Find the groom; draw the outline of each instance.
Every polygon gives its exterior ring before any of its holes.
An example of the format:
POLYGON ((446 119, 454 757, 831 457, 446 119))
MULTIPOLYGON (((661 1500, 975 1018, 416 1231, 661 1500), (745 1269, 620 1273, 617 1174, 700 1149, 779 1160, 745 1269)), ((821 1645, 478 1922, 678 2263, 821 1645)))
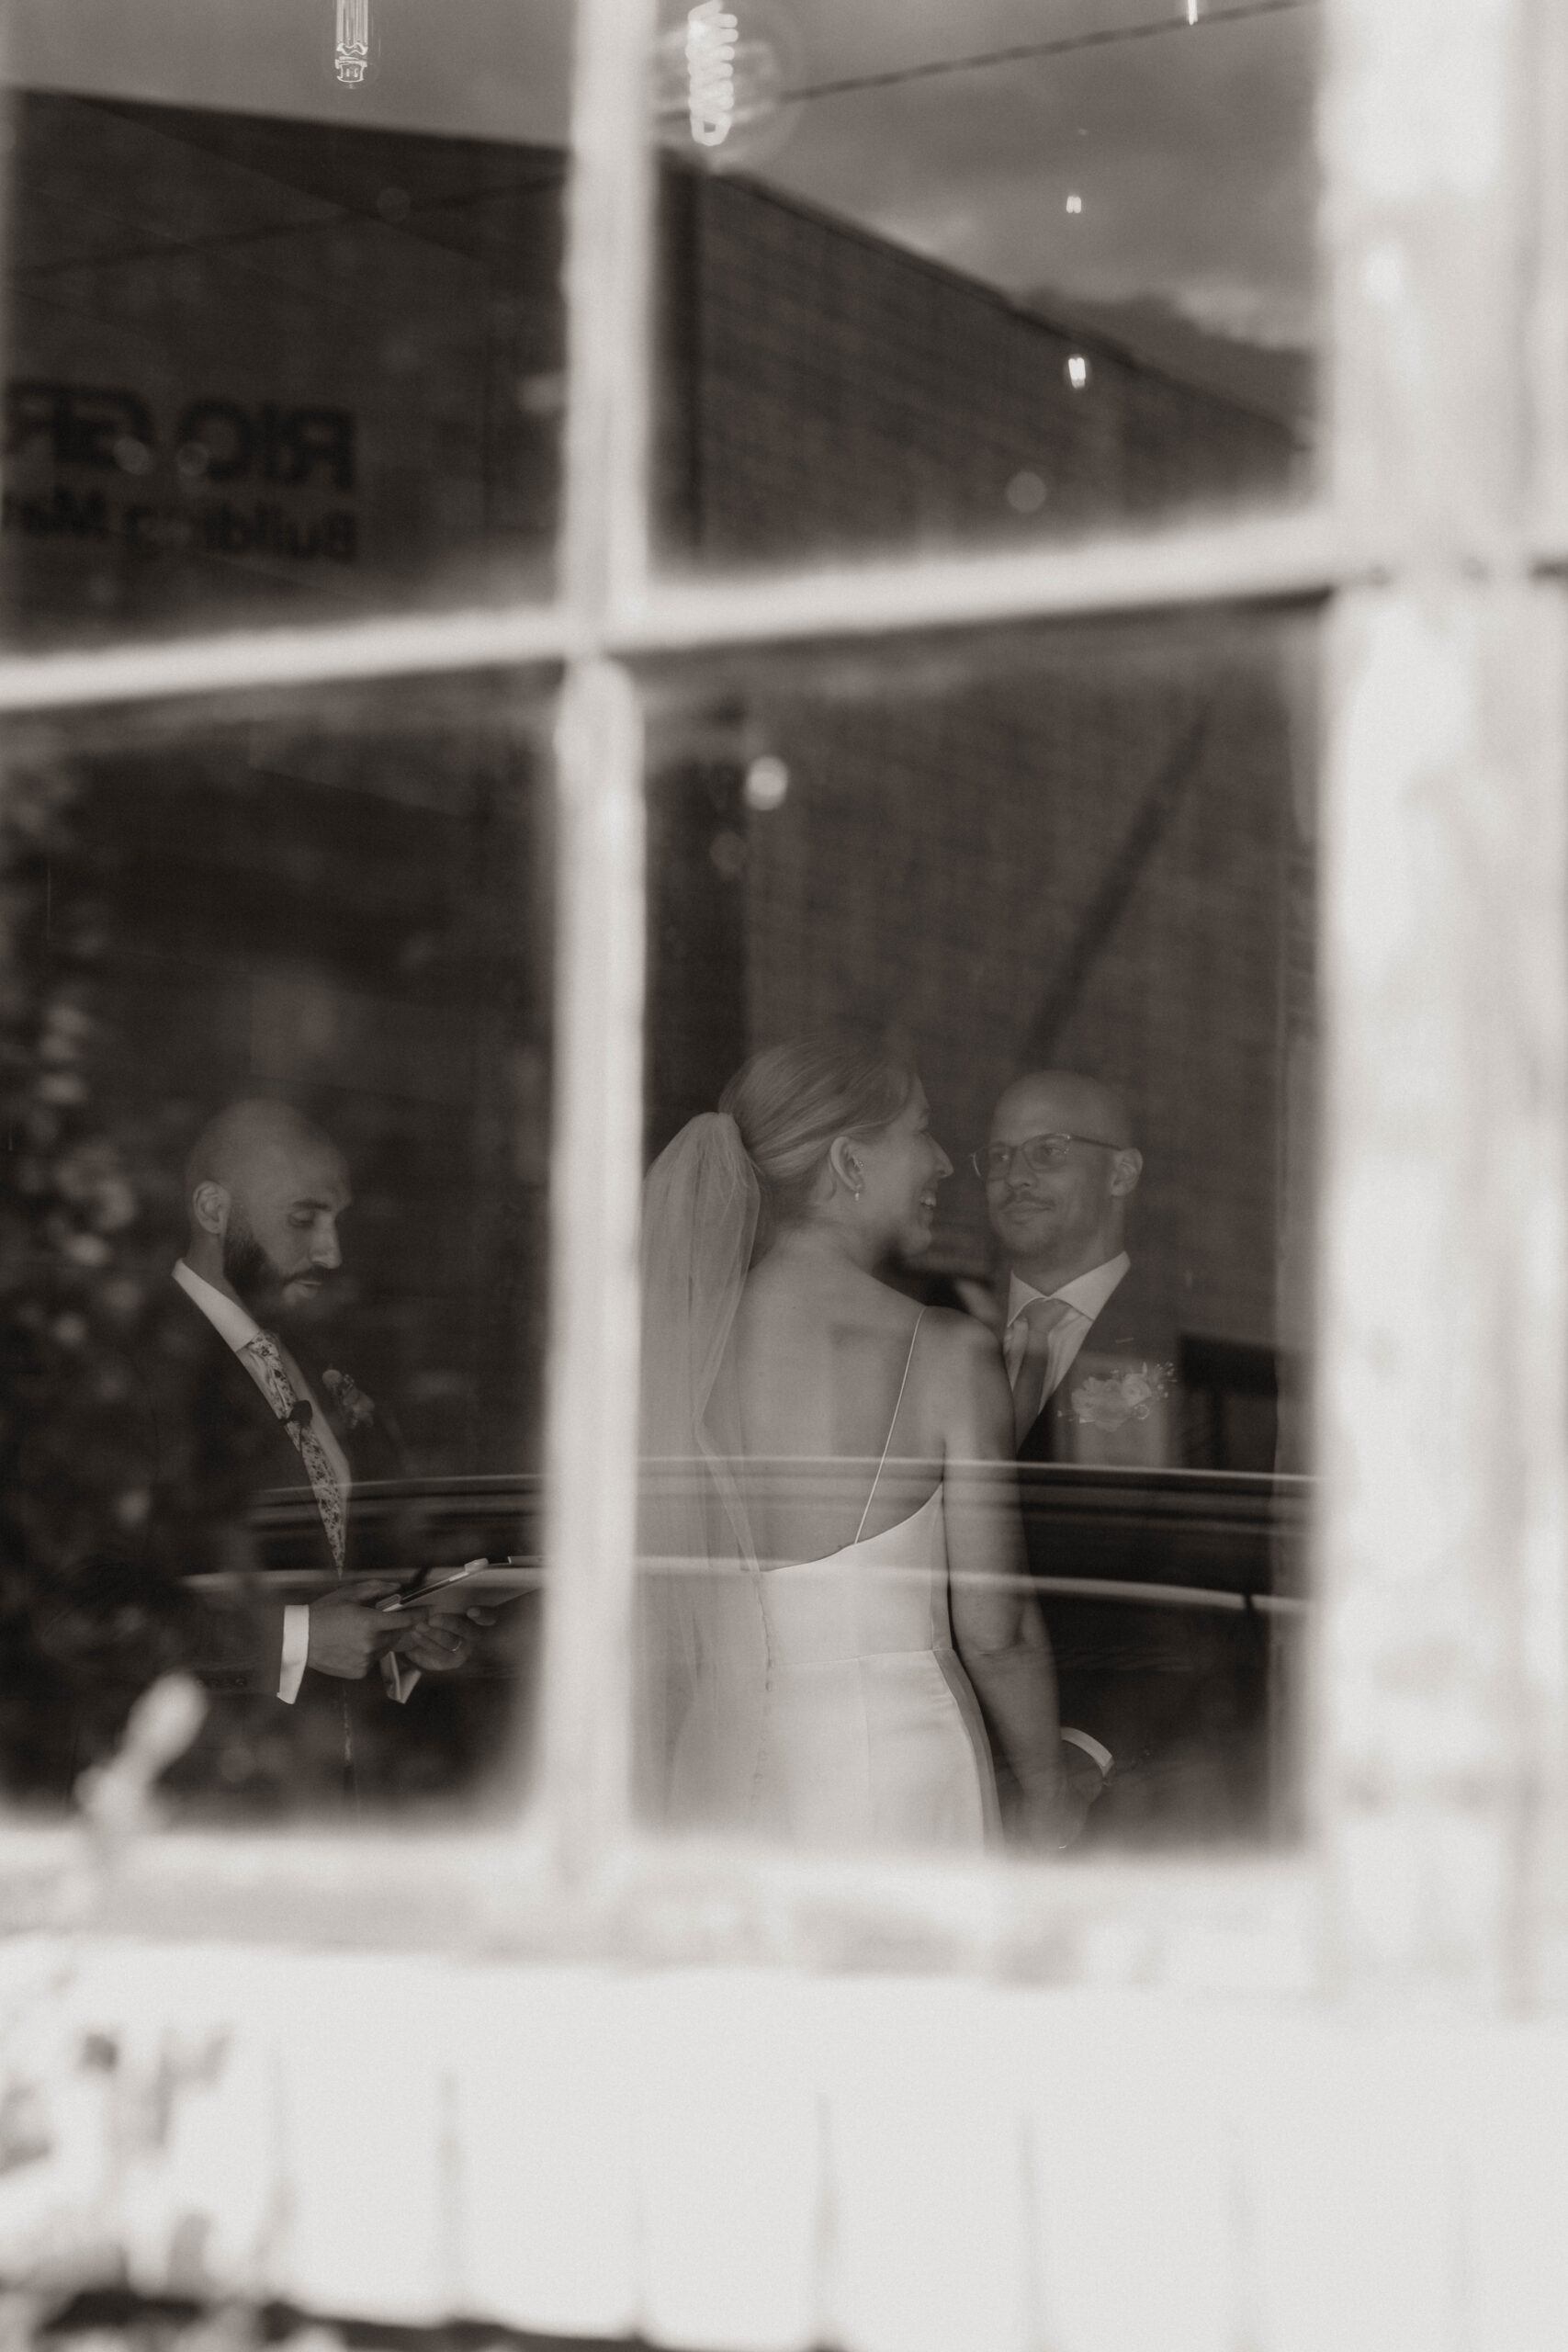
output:
MULTIPOLYGON (((1032 1070, 1000 1096, 984 1152, 976 1152, 993 1229, 1004 1254, 1004 1345, 1021 1463, 1089 1463, 1134 1470, 1180 1462, 1180 1395, 1168 1357, 1171 1334, 1143 1300, 1126 1244, 1126 1216, 1144 1168, 1127 1106, 1113 1088, 1074 1070, 1032 1070)), ((1064 1724, 1079 1724, 1115 1764, 1097 1830, 1146 1835, 1151 1820, 1186 1818, 1224 1789, 1225 1724, 1235 1664, 1202 1611, 1045 1594, 1064 1724)), ((1050 1579, 1073 1569, 1062 1525, 1041 1512, 1024 1512, 1031 1573, 1050 1579)))
POLYGON ((1150 1464, 1168 1456, 1171 1378, 1158 1339, 1150 1345, 1150 1316, 1130 1278, 1125 1217, 1144 1168, 1125 1101, 1102 1081, 1066 1070, 1031 1072, 1008 1088, 995 1107, 987 1148, 975 1158, 985 1182, 989 1220, 1001 1248, 1007 1287, 1003 1308, 1003 1351, 1014 1398, 1015 1439, 1023 1462, 1085 1459, 1150 1464), (1069 1379, 1081 1354, 1093 1368, 1069 1379))
MULTIPOLYGON (((1112 1088, 1087 1075, 1054 1069, 1031 1072, 1008 1088, 996 1105, 987 1146, 973 1158, 986 1187, 988 1217, 1002 1251, 1004 1359, 1013 1394, 1016 1443, 1022 1464, 1077 1460, 1138 1468, 1169 1460, 1175 1397, 1167 1344, 1133 1283, 1125 1220, 1144 1167, 1126 1102, 1112 1088)), ((1082 1608, 1066 1613, 1048 1604, 1064 1723, 1086 1727, 1064 1734, 1093 1754, 1107 1772, 1145 1754, 1154 1732, 1148 1711, 1152 1667, 1165 1668, 1168 1635, 1162 1631, 1150 1656, 1118 1631, 1110 1654, 1078 1634, 1082 1608)), ((1026 1531, 1032 1571, 1043 1576, 1061 1573, 1060 1538, 1038 1514, 1027 1513, 1026 1531)))

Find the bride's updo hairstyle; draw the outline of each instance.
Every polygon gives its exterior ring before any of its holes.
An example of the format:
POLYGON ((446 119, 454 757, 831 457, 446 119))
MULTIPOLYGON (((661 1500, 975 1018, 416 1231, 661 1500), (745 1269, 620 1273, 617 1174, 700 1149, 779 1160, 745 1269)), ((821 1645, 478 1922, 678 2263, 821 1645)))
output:
POLYGON ((718 1108, 733 1117, 759 1178, 763 1211, 759 1250, 780 1230, 804 1217, 834 1138, 869 1139, 897 1118, 908 1100, 914 1075, 911 1065, 886 1053, 829 1041, 803 1041, 765 1049, 750 1058, 727 1085, 718 1108))

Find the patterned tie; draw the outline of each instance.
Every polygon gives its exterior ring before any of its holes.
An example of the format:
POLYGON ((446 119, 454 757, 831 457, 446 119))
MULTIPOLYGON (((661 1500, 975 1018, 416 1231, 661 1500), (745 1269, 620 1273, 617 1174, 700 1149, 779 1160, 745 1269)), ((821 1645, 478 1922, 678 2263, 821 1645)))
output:
POLYGON ((344 1555, 344 1527, 343 1498, 326 1453, 312 1425, 310 1401, 300 1402, 283 1364, 277 1338, 263 1330, 245 1344, 261 1366, 268 1396, 279 1419, 284 1421, 306 1468, 339 1575, 343 1573, 344 1555))
POLYGON ((1025 1343, 1012 1375, 1015 1442, 1021 1444, 1043 1408, 1045 1400, 1051 1336, 1076 1310, 1069 1302, 1057 1298, 1036 1298, 1030 1300, 1015 1321, 1025 1325, 1025 1343))

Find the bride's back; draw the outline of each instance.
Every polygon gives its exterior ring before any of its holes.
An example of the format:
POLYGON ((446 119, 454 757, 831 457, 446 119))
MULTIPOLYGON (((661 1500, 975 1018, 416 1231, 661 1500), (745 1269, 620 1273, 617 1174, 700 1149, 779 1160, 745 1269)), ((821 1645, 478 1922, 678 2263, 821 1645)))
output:
POLYGON ((728 1456, 732 1470, 717 1481, 730 1518, 743 1506, 746 1546, 769 1566, 820 1559, 913 1515, 939 1484, 956 1399, 975 1387, 960 1316, 920 1310, 870 1270, 930 1247, 939 1186, 953 1166, 931 1131, 930 1107, 914 1069, 881 1055, 803 1042, 758 1054, 726 1089, 718 1114, 691 1121, 649 1171, 644 1215, 644 1433, 649 1454, 728 1456))
POLYGON ((763 1261, 746 1283, 727 1362, 743 1456, 738 1471, 758 1556, 766 1565, 820 1558, 908 1518, 939 1484, 942 1452, 940 1407, 940 1333, 916 1327, 934 1322, 904 1295, 852 1265, 806 1262, 783 1250, 763 1261))

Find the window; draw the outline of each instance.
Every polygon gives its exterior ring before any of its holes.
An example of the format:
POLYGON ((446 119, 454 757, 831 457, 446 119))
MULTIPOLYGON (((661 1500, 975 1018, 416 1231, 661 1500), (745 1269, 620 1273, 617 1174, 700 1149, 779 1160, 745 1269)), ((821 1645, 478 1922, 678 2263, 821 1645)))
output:
POLYGON ((1105 5, 1049 10, 989 0, 953 20, 920 12, 754 3, 708 15, 663 6, 653 59, 660 157, 656 245, 660 366, 654 479, 660 549, 671 566, 735 566, 964 544, 1004 548, 1168 515, 1294 503, 1316 472, 1316 273, 1312 109, 1319 26, 1314 7, 1105 5), (733 66, 720 57, 726 13, 735 18, 733 66))
MULTIPOLYGON (((1260 1840, 1299 1818, 1289 1739, 1306 1614, 1298 1532, 1310 1506, 1311 1202, 1316 1141, 1311 619, 1268 616, 1057 628, 715 660, 651 684, 647 1153, 667 1170, 706 1145, 704 1120, 747 1069, 734 1109, 761 1186, 750 1270, 703 1429, 728 1464, 713 1472, 756 1546, 769 1686, 758 1773, 802 1731, 788 1802, 747 1801, 759 1831, 855 1843, 849 1791, 823 1814, 830 1681, 855 1714, 899 1672, 925 1675, 918 1715, 941 1703, 931 1668, 987 1707, 987 1637, 964 1579, 1010 1577, 1043 1616, 1061 1722, 1112 1758, 1075 1850, 1260 1840), (935 1148, 910 1165, 930 1213, 887 1244, 821 1168, 805 1189, 790 1119, 807 1119, 823 1039, 833 1053, 891 1051, 919 1071, 935 1148), (940 1446, 943 1350, 987 1330, 1002 1340, 1025 1541, 1008 1556, 1010 1461, 990 1460, 986 1499, 962 1498, 967 1427, 940 1446), (957 1654, 921 1648, 931 1608, 917 1552, 937 1501, 957 1654), (821 1303, 833 1335, 796 1386, 795 1351, 814 1348, 817 1251, 837 1268, 821 1303), (1045 1293, 1063 1339, 1036 1368, 1025 1341, 1029 1300, 1045 1293), (862 1571, 859 1527, 872 1545, 858 1624, 818 1625, 862 1571), (748 1397, 733 1463, 716 1435, 729 1382, 748 1397), (1067 1130, 1055 1164, 1026 1156, 1052 1128, 1067 1130)), ((650 1181, 644 1236, 647 1413, 657 1427, 682 1360, 661 1251, 712 1283, 707 1252, 650 1181)), ((687 1567, 660 1464, 644 1595, 649 1644, 671 1609, 707 1639, 704 1584, 738 1572, 724 1548, 687 1567)), ((688 1705, 671 1733, 682 1785, 691 1776, 707 1668, 694 1659, 698 1691, 686 1702, 657 1676, 649 1706, 688 1705)), ((1010 1726, 987 1717, 983 1755, 1008 1794, 1010 1726)), ((918 1738, 903 1717, 861 1762, 873 1776, 918 1738)), ((886 1837, 919 1843, 914 1815, 886 1837)), ((930 1755, 933 1803, 948 1780, 930 1755)))
POLYGON ((570 24, 566 8, 535 12, 521 44, 499 7, 470 13, 461 42, 445 44, 429 17, 405 10, 363 85, 338 79, 331 11, 166 11, 131 36, 108 8, 72 17, 23 7, 15 32, 5 612, 13 639, 107 637, 231 622, 327 622, 367 610, 497 602, 549 594, 558 514, 563 328, 559 280, 570 24))
POLYGON ((10 1659, 6 1775, 19 1795, 55 1804, 118 1742, 130 1702, 164 1667, 196 1666, 212 1693, 208 1720, 170 1781, 191 1817, 284 1816, 341 1804, 345 1770, 364 1811, 479 1794, 530 1715, 536 1654, 550 1027, 547 708, 508 682, 479 678, 85 712, 17 727, 7 751, 13 1091, 9 1098, 12 1541, 32 1591, 10 1659), (333 1566, 386 1592, 433 1566, 502 1561, 450 1594, 494 1618, 450 1679, 412 1684, 308 1671, 285 1707, 278 1610, 319 1600, 333 1566), (280 1332, 288 1376, 330 1426, 348 1498, 340 1560, 330 1560, 310 1456, 292 1456, 212 1295, 280 1332), (206 1179, 232 1195, 221 1234, 203 1228, 194 1187, 206 1179))
MULTIPOLYGON (((783 147, 728 178, 655 164, 646 66, 660 36, 633 0, 582 0, 573 95, 562 327, 544 165, 562 122, 558 21, 530 12, 540 50, 525 74, 517 45, 399 48, 418 11, 373 5, 380 77, 359 90, 335 80, 321 10, 299 86, 245 62, 238 11, 181 22, 164 70, 112 39, 110 11, 17 11, 9 650, 0 692, 17 715, 16 774, 68 774, 73 793, 140 760, 175 828, 182 791, 244 816, 256 775, 224 698, 244 696, 246 743, 310 739, 288 790, 328 831, 355 746, 395 740, 365 791, 413 840, 392 782, 410 744, 438 745, 443 848, 406 853, 448 922, 445 857, 474 859, 479 899, 548 841, 554 985, 547 1066, 536 992, 515 1035, 495 1002, 498 1088, 547 1082, 551 1216, 537 1769, 528 1802, 455 1835, 417 1891, 371 1843, 355 1862, 394 1937, 475 1913, 460 1890, 501 1886, 505 1938, 547 1942, 558 1905, 621 1950, 890 1954, 949 1966, 999 1955, 1023 1974, 1281 1984, 1313 1982, 1319 1949, 1359 1982, 1430 1974, 1491 1995, 1552 1982, 1560 1611, 1561 128, 1545 107, 1545 197, 1523 159, 1554 70, 1507 14, 1325 1, 1319 146, 1328 247, 1332 451, 1265 477, 1121 499, 1089 475, 1070 531, 1054 529, 1053 482, 1002 435, 983 527, 933 458, 915 486, 828 478, 805 466, 814 499, 724 514, 711 497, 723 434, 750 431, 731 248, 750 207, 756 234, 810 243, 797 315, 815 336, 830 273, 917 266, 897 237, 876 256, 883 193, 867 164, 857 212, 785 185, 783 147), (761 845, 766 811, 728 812, 758 759, 777 759, 795 790, 827 707, 807 665, 851 664, 833 724, 913 726, 899 664, 940 636, 950 693, 992 661, 993 630, 1039 661, 1037 697, 1091 692, 1070 651, 1125 619, 1145 643, 1212 649, 1273 632, 1316 677, 1325 1025, 1315 1298, 1292 1293, 1293 1331, 1321 1331, 1303 1842, 1284 1857, 908 1875, 755 1855, 725 1865, 649 1838, 632 1812, 637 1183, 650 1102, 697 1102, 729 1048, 763 1034, 701 1039, 699 992, 660 933, 674 895, 733 949, 763 939, 725 907, 723 833, 761 845), (529 773, 553 691, 554 819, 519 797, 501 852, 460 820, 528 702, 529 773), (190 250, 179 193, 262 268, 275 324, 220 336, 205 300, 219 264, 190 250), (89 215, 49 132, 74 108, 123 156, 124 209, 89 215), (349 511, 342 413, 375 419, 384 472, 355 440, 353 564, 332 553, 328 518, 349 511), (700 299, 710 365, 700 384, 676 368, 680 302, 700 299), (339 311, 321 293, 338 237, 364 296, 339 311), (463 392, 449 438, 423 386, 448 363, 463 392), (678 1013, 644 1046, 645 970, 678 1013), (285 480, 253 545, 257 467, 285 480), (462 281, 450 314, 420 289, 462 281)), ((1203 1475, 1223 1480, 1285 1400, 1275 1330, 1244 1318, 1177 1325, 1203 1475)), ((254 1022, 267 1068, 349 1097, 313 1041, 320 1001, 284 969, 254 1022)), ((1081 294, 1086 398, 1156 373, 1087 276, 1081 294)), ((1271 1002, 1290 1006, 1314 932, 1287 872, 1270 935, 1271 1002)), ((258 1847, 257 1882, 311 1901, 308 1840, 258 1847)), ((1306 777, 1301 737, 1276 774, 1279 841, 1309 821, 1280 779, 1306 777)), ((1171 40, 1247 43, 1256 36, 1201 6, 1171 40)), ((1306 41, 1281 101, 1310 186, 1303 129, 1306 41)), ((775 813, 802 821, 848 788, 836 768, 775 813)), ((544 1130, 530 1110, 520 1183, 537 1210, 544 1130)), ((366 988, 350 954, 324 1001, 345 1019, 366 988)), ((445 1051, 420 1115, 434 1170, 445 1051)), ((155 1894, 181 1832, 134 1867, 155 1894)), ((391 1118, 368 1135, 371 1159, 396 1148, 391 1118)))

